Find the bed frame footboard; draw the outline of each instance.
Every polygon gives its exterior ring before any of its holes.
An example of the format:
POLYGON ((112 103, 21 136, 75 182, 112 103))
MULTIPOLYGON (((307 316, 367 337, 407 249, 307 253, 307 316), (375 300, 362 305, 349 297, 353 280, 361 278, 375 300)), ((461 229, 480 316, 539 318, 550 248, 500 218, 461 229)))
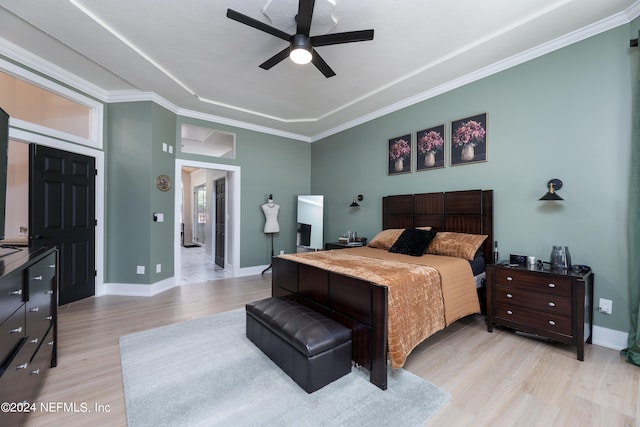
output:
POLYGON ((315 267, 275 257, 272 266, 272 297, 287 297, 306 305, 323 314, 352 329, 353 337, 353 361, 370 370, 370 381, 384 391, 387 387, 387 307, 388 297, 387 288, 352 277, 334 273, 315 267))

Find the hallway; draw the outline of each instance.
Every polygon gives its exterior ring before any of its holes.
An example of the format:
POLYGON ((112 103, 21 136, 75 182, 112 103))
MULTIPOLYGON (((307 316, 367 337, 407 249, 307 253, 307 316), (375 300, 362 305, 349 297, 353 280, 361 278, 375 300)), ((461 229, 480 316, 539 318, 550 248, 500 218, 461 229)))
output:
POLYGON ((231 277, 231 273, 214 264, 212 257, 206 255, 204 246, 186 248, 181 246, 181 285, 217 280, 231 277))

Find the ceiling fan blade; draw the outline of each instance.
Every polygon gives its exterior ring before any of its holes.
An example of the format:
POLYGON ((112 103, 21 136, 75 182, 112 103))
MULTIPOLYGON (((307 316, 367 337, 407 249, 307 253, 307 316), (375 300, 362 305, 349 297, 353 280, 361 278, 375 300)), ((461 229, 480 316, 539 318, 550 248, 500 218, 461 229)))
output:
POLYGON ((290 49, 291 48, 287 47, 281 51, 270 58, 259 66, 259 67, 263 69, 268 70, 280 62, 289 57, 289 51, 290 49))
POLYGON ((299 4, 298 11, 296 18, 297 26, 297 34, 303 34, 309 36, 315 0, 299 0, 299 4))
POLYGON ((255 19, 231 9, 228 9, 226 16, 231 19, 249 26, 272 35, 286 41, 291 41, 292 36, 276 28, 255 19))
POLYGON ((321 73, 327 78, 329 78, 336 75, 336 74, 326 62, 322 58, 314 48, 312 51, 312 62, 321 73))
POLYGON ((328 34, 310 37, 313 46, 323 46, 347 43, 365 41, 373 40, 374 34, 374 29, 369 30, 365 30, 328 34))

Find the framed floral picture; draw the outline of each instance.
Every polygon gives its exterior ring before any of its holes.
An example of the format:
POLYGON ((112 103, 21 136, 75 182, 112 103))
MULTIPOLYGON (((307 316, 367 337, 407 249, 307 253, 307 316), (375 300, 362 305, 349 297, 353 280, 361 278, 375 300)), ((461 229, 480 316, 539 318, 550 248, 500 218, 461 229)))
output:
POLYGON ((445 124, 437 126, 416 132, 416 156, 417 160, 416 167, 417 171, 441 168, 445 167, 445 124))
POLYGON ((411 172, 411 134, 401 136, 394 138, 388 140, 388 174, 390 175, 402 173, 411 172))
POLYGON ((450 138, 451 154, 451 165, 459 165, 487 161, 487 114, 484 113, 458 120, 451 122, 451 134, 450 138))

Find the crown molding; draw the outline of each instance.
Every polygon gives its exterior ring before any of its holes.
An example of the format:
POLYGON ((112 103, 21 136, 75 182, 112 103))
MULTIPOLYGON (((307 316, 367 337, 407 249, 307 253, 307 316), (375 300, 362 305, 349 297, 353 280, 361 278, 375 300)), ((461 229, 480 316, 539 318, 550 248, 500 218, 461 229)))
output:
POLYGON ((311 136, 312 143, 370 121, 398 111, 450 91, 537 58, 570 45, 594 36, 609 30, 628 23, 640 15, 640 0, 627 10, 540 45, 505 59, 431 89, 388 106, 318 134, 311 136))
POLYGON ((209 121, 225 125, 233 126, 247 130, 283 137, 310 143, 312 142, 311 137, 303 135, 271 128, 269 127, 257 125, 250 123, 226 118, 219 116, 199 112, 191 110, 180 109, 178 113, 180 116, 209 121))
POLYGON ((186 117, 235 127, 252 131, 298 140, 305 142, 311 142, 311 138, 307 136, 279 130, 264 126, 257 125, 250 123, 192 110, 181 108, 152 92, 130 91, 109 92, 108 103, 125 102, 132 102, 151 101, 182 117, 186 117))
POLYGON ((439 95, 505 70, 606 31, 628 23, 640 15, 640 1, 637 1, 626 10, 568 34, 458 78, 437 87, 400 101, 320 133, 309 136, 283 131, 269 127, 186 109, 177 106, 154 93, 133 90, 129 91, 107 91, 65 70, 58 66, 35 55, 0 37, 0 54, 10 60, 69 86, 104 103, 148 101, 152 101, 181 116, 232 126, 239 128, 311 143, 432 98, 439 95))
POLYGON ((1 37, 0 38, 0 55, 17 64, 24 68, 30 69, 47 77, 47 78, 69 86, 75 89, 104 103, 108 97, 108 92, 100 87, 73 74, 55 64, 41 58, 1 37))

